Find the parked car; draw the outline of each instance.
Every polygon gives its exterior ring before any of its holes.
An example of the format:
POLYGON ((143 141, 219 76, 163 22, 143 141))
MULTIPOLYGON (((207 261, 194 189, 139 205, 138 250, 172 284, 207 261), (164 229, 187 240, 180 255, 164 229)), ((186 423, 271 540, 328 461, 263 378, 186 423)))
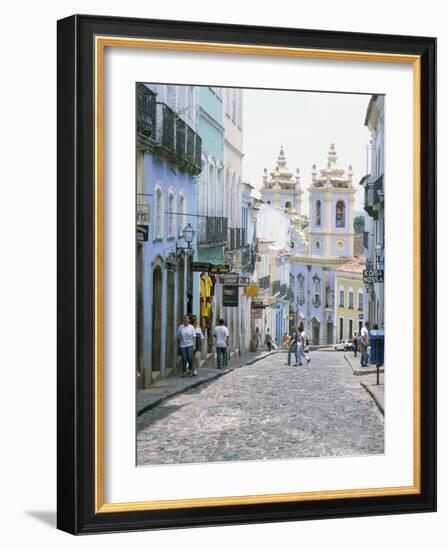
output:
POLYGON ((340 343, 335 344, 334 346, 334 350, 339 351, 344 351, 353 350, 353 344, 351 340, 345 339, 343 340, 341 340, 340 343))

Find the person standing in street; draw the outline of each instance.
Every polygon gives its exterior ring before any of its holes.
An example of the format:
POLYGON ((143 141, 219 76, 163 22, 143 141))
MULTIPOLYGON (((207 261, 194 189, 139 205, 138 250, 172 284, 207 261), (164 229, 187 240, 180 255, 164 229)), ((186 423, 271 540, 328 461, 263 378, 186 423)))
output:
POLYGON ((180 354, 182 357, 183 377, 188 375, 193 376, 194 368, 194 354, 196 347, 196 335, 195 330, 192 324, 190 324, 190 316, 185 315, 182 323, 178 328, 177 338, 180 354))
POLYGON ((255 330, 255 341, 256 350, 257 352, 260 347, 261 343, 261 337, 260 332, 258 327, 256 327, 255 330))
POLYGON ((308 342, 307 336, 304 327, 304 325, 300 325, 299 330, 299 340, 298 357, 298 361, 299 365, 302 365, 305 359, 308 365, 311 360, 309 355, 308 342))
POLYGON ((370 327, 369 322, 365 322, 365 323, 361 330, 360 338, 361 366, 367 367, 369 362, 368 352, 368 348, 370 339, 369 334, 369 329, 370 327))
POLYGON ((217 367, 219 370, 223 366, 227 366, 228 362, 227 354, 227 350, 229 339, 229 333, 228 329, 225 325, 225 321, 222 317, 218 322, 218 326, 214 329, 215 344, 217 356, 217 367))
POLYGON ((290 336, 288 344, 289 345, 288 352, 288 356, 287 363, 286 363, 289 367, 291 364, 291 355, 294 354, 295 360, 294 366, 298 366, 298 353, 299 337, 298 328, 294 327, 290 336))
POLYGON ((204 335, 201 328, 198 323, 196 318, 194 315, 192 322, 192 324, 195 330, 195 343, 196 345, 194 355, 194 361, 193 376, 197 376, 199 368, 200 360, 203 347, 204 339, 204 335))
POLYGON ((268 327, 265 337, 265 344, 268 351, 271 351, 272 349, 272 335, 270 334, 270 330, 268 327))
POLYGON ((354 333, 353 344, 353 350, 355 359, 357 357, 357 353, 359 345, 359 341, 358 337, 357 332, 354 333))

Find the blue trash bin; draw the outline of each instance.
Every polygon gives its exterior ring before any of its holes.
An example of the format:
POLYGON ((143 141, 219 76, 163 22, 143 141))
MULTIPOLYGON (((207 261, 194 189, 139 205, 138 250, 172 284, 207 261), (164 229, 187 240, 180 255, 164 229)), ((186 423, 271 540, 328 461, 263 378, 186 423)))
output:
POLYGON ((370 364, 377 365, 384 365, 384 330, 371 330, 370 333, 370 364))

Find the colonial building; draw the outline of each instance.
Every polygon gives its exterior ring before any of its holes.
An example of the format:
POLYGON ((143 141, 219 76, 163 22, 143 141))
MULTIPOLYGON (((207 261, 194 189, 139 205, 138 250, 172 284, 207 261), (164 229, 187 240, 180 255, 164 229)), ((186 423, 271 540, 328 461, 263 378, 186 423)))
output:
MULTIPOLYGON (((370 131, 371 139, 367 152, 367 175, 363 177, 360 183, 364 191, 364 208, 366 212, 364 241, 366 264, 366 271, 384 270, 384 140, 384 95, 373 95, 369 103, 365 120, 365 124, 370 131)), ((380 328, 384 328, 384 282, 366 283, 367 300, 365 300, 364 315, 371 325, 377 324, 380 328)))
POLYGON ((201 140, 195 129, 197 104, 195 87, 137 84, 137 147, 136 151, 137 185, 137 243, 136 247, 137 343, 137 367, 140 383, 146 385, 161 377, 167 376, 176 366, 176 330, 184 313, 192 309, 192 286, 191 265, 193 250, 187 243, 186 236, 191 236, 196 227, 196 178, 201 170, 201 140))
MULTIPOLYGON (((228 214, 222 199, 224 188, 224 125, 223 102, 220 88, 202 86, 197 88, 198 98, 197 132, 201 136, 202 144, 201 174, 199 180, 197 199, 198 203, 198 213, 197 252, 196 261, 217 264, 222 264, 224 248, 227 244, 228 236, 228 214)), ((220 288, 216 278, 205 272, 194 274, 194 293, 195 297, 194 310, 205 332, 209 352, 213 346, 212 329, 220 315, 221 299, 220 288)))
POLYGON ((354 237, 353 220, 354 200, 356 191, 352 183, 353 173, 350 165, 346 171, 338 165, 335 145, 331 144, 325 167, 318 171, 315 164, 312 169, 312 180, 309 189, 309 203, 310 221, 306 236, 308 243, 306 249, 301 241, 294 243, 295 254, 291 258, 294 277, 295 317, 296 324, 303 323, 311 343, 317 345, 332 344, 337 337, 335 330, 336 323, 334 306, 335 300, 335 269, 353 258, 354 237), (307 252, 299 252, 300 249, 307 252))
POLYGON ((359 337, 363 322, 364 299, 363 270, 365 266, 363 257, 355 257, 355 258, 335 269, 335 291, 334 302, 335 318, 335 327, 336 341, 339 342, 344 339, 353 339, 356 332, 359 337))

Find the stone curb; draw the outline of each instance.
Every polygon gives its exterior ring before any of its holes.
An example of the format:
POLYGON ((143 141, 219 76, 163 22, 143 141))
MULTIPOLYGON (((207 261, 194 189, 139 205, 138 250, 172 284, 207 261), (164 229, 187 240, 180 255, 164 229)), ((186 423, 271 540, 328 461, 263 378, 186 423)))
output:
POLYGON ((251 365, 271 355, 282 352, 284 350, 275 350, 258 357, 256 357, 247 362, 232 366, 227 369, 218 370, 216 373, 211 374, 208 378, 196 380, 187 386, 177 389, 158 398, 137 410, 137 417, 154 408, 166 400, 192 388, 197 387, 205 383, 215 380, 220 377, 229 373, 236 369, 247 365, 251 365))
POLYGON ((380 412, 384 417, 384 409, 382 405, 377 397, 374 392, 370 389, 368 385, 363 382, 360 382, 360 384, 368 393, 372 398, 380 412))
MULTIPOLYGON (((369 367, 368 368, 364 367, 361 370, 354 367, 348 357, 344 353, 344 358, 351 368, 354 376, 362 376, 372 374, 376 374, 377 370, 375 366, 369 367)), ((379 373, 384 373, 384 367, 379 369, 379 373)))

